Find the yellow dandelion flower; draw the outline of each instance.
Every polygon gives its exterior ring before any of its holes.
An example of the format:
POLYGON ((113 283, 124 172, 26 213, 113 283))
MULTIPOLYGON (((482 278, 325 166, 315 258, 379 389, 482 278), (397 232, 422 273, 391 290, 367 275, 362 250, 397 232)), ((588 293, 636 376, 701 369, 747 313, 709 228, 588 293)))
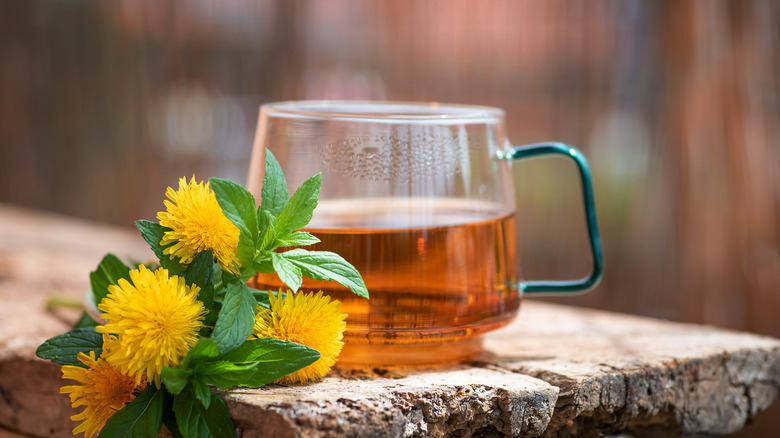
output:
POLYGON ((181 263, 187 265, 203 250, 211 249, 222 268, 234 274, 238 274, 237 249, 240 231, 225 215, 208 183, 196 183, 194 176, 188 185, 185 178, 180 178, 178 192, 169 187, 165 194, 170 200, 163 201, 167 211, 156 214, 160 224, 172 230, 165 232, 160 244, 163 246, 172 245, 164 249, 164 254, 181 259, 181 263))
POLYGON ((335 363, 343 345, 343 333, 346 327, 346 314, 340 310, 341 303, 337 300, 332 301, 320 291, 316 295, 312 293, 288 293, 284 298, 269 292, 270 310, 258 306, 253 335, 259 338, 271 337, 294 342, 310 347, 320 352, 321 356, 317 361, 306 367, 278 380, 277 383, 291 384, 304 383, 321 379, 335 363))
MULTIPOLYGON (((145 387, 146 383, 142 381, 140 385, 136 385, 135 379, 112 366, 102 358, 95 359, 95 352, 90 351, 88 355, 80 352, 77 357, 87 368, 66 365, 62 367, 63 379, 76 380, 80 385, 63 386, 59 391, 70 395, 72 407, 86 406, 83 411, 70 417, 73 422, 85 420, 73 430, 73 435, 84 432, 86 438, 90 438, 100 431, 111 416, 128 403, 145 387)), ((108 335, 103 335, 104 343, 108 341, 108 335)))
POLYGON ((137 385, 145 378, 160 387, 160 374, 164 366, 172 367, 178 365, 191 347, 197 343, 199 329, 203 326, 205 310, 203 305, 197 298, 199 287, 186 285, 183 277, 169 276, 167 270, 160 268, 154 272, 141 265, 138 269, 130 271, 130 281, 121 278, 116 285, 109 286, 109 293, 97 307, 103 312, 100 317, 109 321, 104 325, 97 327, 98 332, 116 334, 119 339, 103 354, 106 360, 123 372, 133 376, 137 385))

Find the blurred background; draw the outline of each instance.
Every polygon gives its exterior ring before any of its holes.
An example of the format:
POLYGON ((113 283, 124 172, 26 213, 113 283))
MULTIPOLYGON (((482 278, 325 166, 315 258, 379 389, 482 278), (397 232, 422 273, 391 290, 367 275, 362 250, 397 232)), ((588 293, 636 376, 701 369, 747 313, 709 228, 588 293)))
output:
MULTIPOLYGON (((181 176, 222 177, 244 182, 260 105, 268 101, 303 99, 357 99, 431 101, 497 106, 506 110, 509 136, 515 144, 554 140, 579 146, 592 166, 607 273, 598 288, 586 295, 553 301, 780 336, 780 3, 771 0, 551 1, 270 0, 258 1, 44 1, 0 2, 0 201, 130 227, 136 219, 152 219, 162 207, 163 191, 181 176)), ((574 166, 564 160, 546 159, 516 164, 523 273, 527 279, 562 279, 584 275, 590 265, 574 166)), ((762 436, 780 412, 777 403, 742 434, 762 436)))

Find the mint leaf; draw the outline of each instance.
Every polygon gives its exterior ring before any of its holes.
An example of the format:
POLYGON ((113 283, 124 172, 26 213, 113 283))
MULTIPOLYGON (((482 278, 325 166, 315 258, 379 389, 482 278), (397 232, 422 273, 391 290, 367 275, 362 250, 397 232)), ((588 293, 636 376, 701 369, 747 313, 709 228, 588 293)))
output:
POLYGON ((274 217, 271 213, 262 210, 262 208, 258 205, 256 212, 258 225, 259 235, 258 241, 260 244, 258 249, 262 249, 263 235, 268 225, 268 221, 266 215, 267 215, 273 218, 274 217))
POLYGON ((271 214, 270 212, 264 211, 262 215, 264 219, 264 227, 259 237, 260 241, 260 252, 274 249, 273 244, 277 236, 276 231, 276 217, 271 214))
POLYGON ((213 270, 215 263, 212 249, 208 249, 199 253, 192 261, 184 272, 184 277, 187 284, 198 286, 200 289, 198 294, 198 298, 203 304, 208 313, 204 325, 209 326, 213 325, 213 313, 211 310, 214 299, 214 287, 212 279, 213 270))
POLYGON ((273 267, 270 253, 273 251, 267 251, 268 259, 264 258, 258 259, 253 263, 253 269, 256 273, 265 274, 271 274, 275 273, 274 267, 273 267))
POLYGON ((169 271, 169 275, 177 275, 186 268, 179 261, 167 255, 163 254, 165 248, 160 244, 166 232, 171 230, 169 228, 161 226, 159 223, 146 220, 139 220, 134 223, 144 239, 150 246, 152 250, 159 260, 161 266, 169 271))
POLYGON ((272 252, 272 263, 275 271, 283 283, 289 287, 293 292, 297 292, 302 283, 302 272, 296 265, 287 260, 283 254, 272 252))
POLYGON ((250 339, 240 347, 228 353, 221 355, 218 359, 228 361, 237 364, 243 364, 254 363, 260 361, 268 363, 279 362, 291 359, 302 354, 310 359, 315 356, 319 356, 319 353, 308 347, 289 341, 272 338, 250 339))
POLYGON ((357 270, 349 263, 339 255, 331 252, 323 251, 309 251, 302 249, 295 249, 282 253, 285 259, 300 268, 304 276, 317 280, 328 281, 334 281, 348 288, 354 293, 364 298, 368 298, 368 291, 362 278, 357 270))
POLYGON ((313 245, 320 242, 320 239, 310 233, 303 231, 296 231, 292 233, 282 236, 276 238, 275 243, 280 247, 305 246, 313 245))
POLYGON ((191 377, 190 382, 196 397, 206 409, 208 409, 211 401, 212 394, 210 389, 208 385, 202 376, 198 374, 191 377))
POLYGON ((159 390, 153 385, 149 385, 132 401, 110 417, 100 432, 97 438, 148 438, 155 437, 161 431, 163 418, 164 390, 159 390))
POLYGON ((207 382, 220 388, 226 389, 235 386, 258 387, 264 385, 305 367, 313 363, 320 358, 320 353, 314 349, 295 343, 272 338, 248 340, 241 346, 227 354, 220 356, 219 360, 205 365, 202 375, 207 382))
POLYGON ((205 338, 200 338, 197 344, 188 351, 180 366, 187 367, 191 367, 199 361, 205 360, 219 356, 218 344, 213 339, 205 338))
POLYGON ((77 328, 49 339, 37 348, 36 353, 39 358, 50 360, 61 365, 68 365, 86 367, 82 362, 77 359, 77 354, 81 352, 88 354, 89 351, 94 351, 97 359, 102 352, 102 345, 103 341, 102 334, 98 333, 93 326, 85 328, 77 328))
POLYGON ((282 211, 277 216, 275 227, 277 236, 282 236, 302 228, 311 221, 314 210, 318 203, 321 180, 321 174, 317 174, 307 180, 298 188, 282 211))
POLYGON ((174 397, 173 409, 179 429, 184 437, 191 438, 235 438, 235 430, 229 409, 217 394, 210 393, 210 402, 208 407, 204 406, 194 397, 192 389, 174 397))
POLYGON ((254 374, 257 364, 235 364, 229 361, 219 360, 205 364, 201 376, 207 383, 223 389, 227 389, 236 386, 263 386, 261 385, 254 385, 249 381, 251 376, 254 374))
POLYGON ((268 212, 274 216, 278 216, 287 203, 289 195, 286 183, 281 167, 273 154, 267 148, 265 151, 265 170, 261 195, 262 197, 260 211, 268 212))
POLYGON ((252 333, 254 325, 256 302, 247 285, 235 277, 229 276, 223 276, 228 281, 224 300, 217 320, 211 338, 216 341, 220 352, 224 353, 234 349, 243 343, 252 333))
POLYGON ((235 438, 235 429, 230 410, 223 400, 217 394, 211 393, 211 403, 204 415, 208 427, 212 434, 216 438, 235 438))
POLYGON ((108 294, 108 286, 116 284, 119 279, 122 278, 129 280, 129 274, 130 268, 122 262, 119 258, 112 254, 107 254, 101 261, 96 270, 90 273, 90 279, 92 291, 95 299, 95 303, 100 303, 103 298, 108 294))
POLYGON ((247 268, 251 267, 257 244, 258 237, 258 224, 255 200, 251 193, 237 183, 227 180, 216 178, 210 178, 209 182, 224 213, 240 231, 239 241, 237 251, 238 259, 241 266, 247 268))
POLYGON ((168 430, 171 434, 173 438, 184 438, 180 432, 173 410, 173 404, 174 396, 165 391, 163 401, 164 399, 163 408, 163 424, 168 430))
POLYGON ((172 368, 168 367, 164 367, 161 374, 161 380, 171 394, 179 394, 186 387, 187 383, 192 383, 198 378, 197 373, 202 367, 203 363, 219 356, 218 347, 217 343, 213 340, 208 338, 200 338, 197 344, 188 351, 181 363, 177 366, 172 368))
POLYGON ((175 395, 183 391, 186 386, 189 382, 189 378, 193 373, 192 369, 177 367, 172 368, 168 367, 164 367, 161 372, 161 379, 166 388, 170 393, 175 395))

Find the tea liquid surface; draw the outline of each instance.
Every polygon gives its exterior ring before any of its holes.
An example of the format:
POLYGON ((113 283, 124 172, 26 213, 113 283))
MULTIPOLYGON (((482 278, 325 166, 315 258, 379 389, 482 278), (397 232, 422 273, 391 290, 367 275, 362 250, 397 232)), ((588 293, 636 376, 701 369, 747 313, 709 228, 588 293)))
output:
MULTIPOLYGON (((377 345, 422 344, 423 349, 433 343, 464 341, 507 324, 517 313, 519 305, 514 213, 503 211, 495 204, 479 201, 435 198, 406 199, 365 199, 322 201, 315 211, 315 217, 306 230, 317 236, 322 242, 306 249, 336 252, 356 267, 365 281, 370 295, 369 301, 357 296, 335 282, 324 282, 304 278, 302 290, 319 290, 342 302, 342 308, 348 315, 342 361, 349 361, 350 352, 358 355, 359 345, 377 345)), ((254 287, 272 290, 285 288, 276 275, 260 274, 254 287)), ((466 343, 475 349, 473 340, 466 343)))

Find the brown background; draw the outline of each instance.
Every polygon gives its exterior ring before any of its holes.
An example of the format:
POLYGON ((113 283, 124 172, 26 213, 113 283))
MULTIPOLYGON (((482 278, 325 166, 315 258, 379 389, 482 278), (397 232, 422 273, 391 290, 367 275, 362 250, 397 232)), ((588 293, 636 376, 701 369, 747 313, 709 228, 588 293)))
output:
MULTIPOLYGON (((0 201, 130 226, 138 218, 152 219, 161 208, 164 190, 182 175, 216 176, 245 181, 259 105, 267 101, 320 98, 437 101, 497 106, 506 110, 510 137, 516 144, 556 140, 579 146, 589 158, 592 167, 606 260, 606 274, 600 286, 588 295, 554 301, 750 331, 780 337, 780 2, 769 0, 713 1, 407 1, 92 1, 0 2, 0 201)), ((516 165, 523 274, 530 279, 576 277, 585 273, 589 265, 574 170, 569 164, 553 158, 516 165)), ((743 434, 763 437, 780 411, 776 406, 743 434)))

